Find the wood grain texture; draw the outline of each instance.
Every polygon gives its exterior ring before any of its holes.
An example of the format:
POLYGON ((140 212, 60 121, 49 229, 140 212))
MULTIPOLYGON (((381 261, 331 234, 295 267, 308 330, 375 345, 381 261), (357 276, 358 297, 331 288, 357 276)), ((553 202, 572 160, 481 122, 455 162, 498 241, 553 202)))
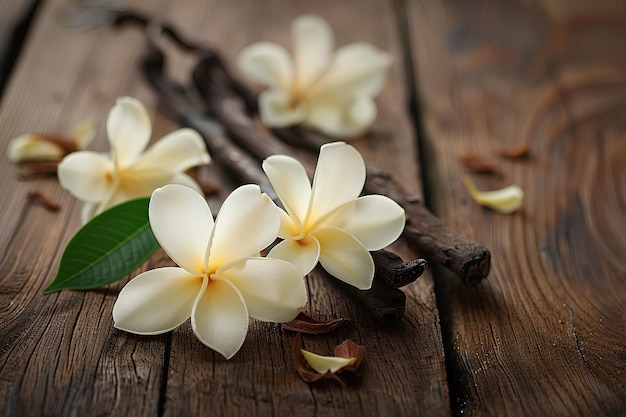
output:
MULTIPOLYGON (((449 415, 449 398, 432 276, 428 275, 406 288, 407 313, 399 325, 383 328, 320 274, 315 273, 307 280, 312 300, 307 309, 310 314, 321 318, 347 317, 352 323, 329 335, 304 337, 304 348, 327 355, 347 337, 368 348, 362 382, 345 390, 332 383, 310 386, 301 381, 292 364, 291 351, 294 333, 281 330, 279 325, 253 321, 244 348, 229 362, 199 343, 188 324, 163 336, 139 337, 113 329, 111 311, 122 282, 100 290, 42 295, 43 288, 53 279, 64 246, 78 228, 80 205, 51 178, 16 181, 17 168, 4 159, 0 166, 2 200, 0 204, 0 307, 0 409, 3 415, 49 415, 56 416, 109 415, 338 415, 449 415), (61 211, 53 214, 36 205, 26 205, 25 195, 33 189, 51 196, 61 204, 61 211)), ((141 78, 137 65, 144 46, 141 31, 134 28, 99 28, 83 33, 58 25, 57 17, 66 2, 53 0, 42 3, 15 73, 2 98, 0 150, 4 155, 9 139, 27 131, 67 133, 75 123, 93 117, 100 129, 93 150, 108 150, 104 129, 105 116, 118 95, 132 95, 142 100, 154 116, 154 139, 176 127, 156 112, 155 97, 141 78)), ((393 173, 408 191, 421 195, 414 136, 405 109, 405 87, 400 43, 391 4, 380 2, 209 2, 197 0, 177 3, 165 1, 132 1, 132 5, 168 20, 182 28, 185 34, 213 43, 232 63, 239 49, 253 41, 267 39, 288 43, 290 19, 306 11, 324 15, 337 31, 338 45, 357 40, 369 41, 391 51, 395 60, 390 81, 380 101, 380 117, 369 136, 354 143, 366 160, 393 173)), ((183 83, 195 58, 186 53, 170 60, 169 71, 183 83)), ((172 264, 161 252, 142 269, 172 264)), ((401 242, 393 247, 407 259, 418 255, 401 242)), ((216 166, 202 172, 208 178, 218 182, 222 177, 216 166)), ((219 209, 220 199, 211 199, 212 209, 219 209)), ((220 183, 224 192, 233 185, 220 183)))
MULTIPOLYGON (((121 33, 109 28, 83 33, 58 25, 58 14, 67 3, 63 1, 49 1, 42 4, 11 80, 3 94, 0 115, 1 192, 0 211, 0 329, 0 414, 10 416, 30 415, 63 416, 108 415, 157 415, 168 337, 140 338, 113 329, 111 313, 121 283, 100 290, 85 292, 65 292, 44 296, 42 291, 54 278, 63 248, 79 227, 80 204, 62 190, 54 178, 39 178, 26 181, 18 180, 18 168, 10 164, 5 156, 9 139, 26 132, 68 133, 77 122, 91 117, 98 127, 98 135, 92 149, 108 150, 103 124, 109 109, 119 95, 130 95, 140 98, 154 113, 154 101, 134 65, 144 45, 139 33, 121 33), (50 196, 60 203, 62 209, 55 214, 27 202, 26 197, 29 191, 38 191, 50 196)), ((157 137, 174 128, 169 121, 156 119, 153 136, 157 137)), ((162 256, 153 258, 152 265, 165 262, 162 256)))
POLYGON ((429 202, 436 213, 458 231, 486 244, 492 251, 492 274, 478 288, 466 289, 438 274, 436 293, 442 318, 453 410, 458 415, 622 415, 626 407, 626 390, 623 383, 626 372, 626 287, 624 261, 626 230, 626 131, 625 28, 623 3, 561 2, 442 2, 425 0, 407 2, 415 77, 421 105, 429 202), (474 176, 482 189, 495 189, 515 182, 527 192, 521 211, 509 216, 496 214, 473 203, 459 180, 465 170, 457 162, 458 155, 473 151, 496 159, 500 149, 526 143, 530 146, 531 158, 525 161, 499 160, 506 177, 474 176))

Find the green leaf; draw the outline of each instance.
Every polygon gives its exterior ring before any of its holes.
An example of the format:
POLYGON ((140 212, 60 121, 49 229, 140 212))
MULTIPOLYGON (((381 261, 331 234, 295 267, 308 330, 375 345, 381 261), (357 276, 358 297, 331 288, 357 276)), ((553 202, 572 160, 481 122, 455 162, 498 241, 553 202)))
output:
POLYGON ((67 245, 63 254, 57 275, 51 284, 43 290, 45 294, 65 289, 90 289, 100 287, 116 281, 131 273, 142 265, 159 247, 150 227, 148 216, 149 198, 141 198, 122 203, 107 210, 92 219, 77 232, 67 245))

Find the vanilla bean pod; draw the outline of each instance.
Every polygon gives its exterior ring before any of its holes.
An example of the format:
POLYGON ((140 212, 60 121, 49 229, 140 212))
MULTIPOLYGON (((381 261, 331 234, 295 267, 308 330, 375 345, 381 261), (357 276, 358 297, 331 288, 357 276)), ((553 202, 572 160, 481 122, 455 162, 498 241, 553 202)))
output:
POLYGON ((322 274, 327 277, 333 284, 356 299, 369 310, 377 321, 382 324, 389 325, 398 322, 403 316, 406 304, 406 295, 400 290, 387 284, 379 279, 374 279, 370 290, 360 290, 353 286, 343 282, 333 277, 326 273, 322 274))
MULTIPOLYGON (((484 245, 469 240, 453 231, 427 209, 423 202, 409 194, 387 174, 375 169, 369 168, 365 188, 365 192, 384 195, 393 199, 404 208, 407 215, 407 226, 404 233, 417 247, 423 255, 451 270, 468 285, 476 285, 490 273, 490 252, 484 245)), ((293 156, 300 160, 311 176, 314 168, 313 156, 296 149, 279 140, 253 118, 243 100, 219 81, 225 67, 217 56, 208 56, 200 61, 193 73, 194 83, 209 107, 231 135, 248 151, 261 160, 273 154, 284 154, 293 156)))
MULTIPOLYGON (((275 198, 275 193, 257 161, 234 145, 225 135, 221 126, 197 109, 181 87, 168 80, 164 74, 165 57, 152 41, 142 62, 143 72, 149 82, 158 94, 162 108, 168 115, 184 125, 195 129, 202 135, 213 158, 223 165, 242 181, 257 183, 270 197, 275 198)), ((402 291, 384 284, 378 285, 379 275, 383 276, 386 281, 407 284, 417 279, 424 272, 424 265, 420 263, 407 263, 395 254, 386 255, 387 251, 382 250, 373 253, 376 273, 371 290, 353 292, 381 323, 388 323, 399 320, 404 313, 406 297, 402 291)))

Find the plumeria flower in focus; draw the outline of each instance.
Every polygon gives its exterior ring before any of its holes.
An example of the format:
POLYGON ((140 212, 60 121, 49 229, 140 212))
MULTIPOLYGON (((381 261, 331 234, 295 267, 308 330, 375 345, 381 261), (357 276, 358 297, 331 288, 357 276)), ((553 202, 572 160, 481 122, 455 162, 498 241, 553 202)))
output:
POLYGON ((259 42, 248 46, 239 53, 238 62, 241 71, 253 81, 268 88, 258 97, 261 120, 268 127, 284 127, 299 124, 316 129, 334 137, 353 138, 363 133, 373 122, 377 114, 374 98, 382 91, 391 62, 389 54, 368 43, 359 42, 346 45, 334 51, 334 36, 329 24, 321 17, 303 14, 292 22, 293 58, 283 46, 272 42, 259 42))
POLYGON ((9 160, 14 163, 41 161, 59 161, 66 155, 72 152, 85 149, 95 136, 96 130, 91 120, 86 120, 76 125, 73 130, 71 137, 61 137, 39 133, 28 133, 15 138, 10 141, 7 151, 7 155, 9 160))
POLYGON ((177 130, 163 137, 148 150, 144 152, 151 135, 151 123, 147 110, 140 101, 130 97, 120 97, 109 113, 106 126, 111 151, 110 155, 88 151, 74 152, 64 158, 58 168, 58 176, 61 186, 85 203, 82 214, 82 219, 85 223, 92 215, 97 214, 110 207, 130 199, 150 196, 153 190, 170 183, 186 185, 200 192, 200 186, 183 171, 195 166, 209 163, 210 158, 200 135, 194 130, 187 128, 177 130))
POLYGON ((296 159, 282 155, 271 156, 263 162, 263 168, 286 210, 279 209, 282 215, 280 236, 283 240, 271 250, 268 256, 289 261, 299 266, 305 274, 309 273, 318 262, 333 276, 360 289, 370 289, 374 273, 374 264, 369 251, 382 249, 397 239, 405 226, 405 212, 399 205, 387 197, 379 195, 370 195, 359 197, 365 182, 366 172, 364 160, 355 148, 343 142, 324 144, 321 148, 312 187, 303 166, 296 159))
POLYGON ((273 242, 280 227, 280 216, 273 202, 255 185, 246 185, 238 188, 225 200, 214 223, 208 204, 202 196, 190 188, 179 185, 168 185, 153 192, 149 207, 150 224, 156 238, 164 250, 180 267, 165 267, 144 272, 129 282, 120 293, 113 310, 115 327, 134 333, 148 335, 165 333, 177 327, 190 318, 194 334, 207 346, 229 359, 241 348, 247 332, 249 317, 264 321, 285 322, 292 320, 302 309, 307 300, 303 274, 296 266, 281 260, 260 257, 260 251, 273 242))

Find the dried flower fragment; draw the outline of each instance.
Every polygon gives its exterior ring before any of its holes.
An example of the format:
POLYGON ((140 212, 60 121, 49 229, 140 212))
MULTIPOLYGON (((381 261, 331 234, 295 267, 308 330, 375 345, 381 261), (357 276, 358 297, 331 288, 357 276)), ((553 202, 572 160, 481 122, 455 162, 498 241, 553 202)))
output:
POLYGON ((66 154, 80 150, 85 149, 89 143, 93 140, 96 132, 93 122, 89 119, 76 125, 70 137, 63 137, 40 133, 28 133, 15 138, 10 141, 7 151, 7 157, 11 162, 16 163, 42 161, 60 161, 66 154))
POLYGON ((140 101, 130 97, 120 97, 112 108, 107 118, 107 130, 111 151, 110 155, 86 151, 74 152, 66 156, 57 168, 60 185, 85 203, 82 214, 82 219, 85 223, 90 217, 112 206, 131 199, 150 196, 155 189, 171 183, 186 185, 199 192, 201 187, 188 175, 183 172, 192 167, 209 163, 210 158, 200 135, 194 130, 187 128, 180 129, 168 134, 144 152, 151 135, 151 123, 147 110, 140 101))
POLYGON ((281 327, 286 330, 294 331, 313 335, 327 333, 332 331, 344 324, 348 320, 341 318, 325 321, 320 321, 313 318, 302 312, 293 320, 282 324, 281 327))
POLYGON ((516 185, 512 185, 498 190, 490 191, 479 191, 469 177, 465 176, 463 181, 471 196, 477 203, 481 205, 503 214, 509 214, 515 212, 522 204, 524 193, 522 189, 516 185))
POLYGON ((52 212, 58 211, 61 207, 59 203, 49 196, 37 191, 32 191, 27 194, 27 200, 31 202, 37 203, 49 211, 54 211, 52 212))
POLYGON ((318 262, 333 276, 360 289, 367 289, 371 287, 374 274, 374 264, 370 251, 379 250, 395 241, 401 234, 405 224, 405 212, 396 202, 387 197, 379 195, 359 196, 364 186, 366 173, 364 160, 355 148, 342 141, 322 145, 312 185, 302 164, 293 158, 285 155, 272 155, 263 162, 263 169, 286 210, 279 209, 282 221, 279 237, 284 239, 269 252, 268 256, 288 261, 300 267, 304 274, 308 274, 318 262))
POLYGON ((273 201, 255 185, 244 185, 233 191, 225 201, 214 222, 209 206, 200 194, 183 185, 171 184, 156 190, 151 197, 149 208, 150 225, 158 242, 179 267, 165 267, 147 271, 132 279, 121 291, 113 309, 114 327, 136 334, 150 335, 168 332, 190 319, 194 334, 204 344, 229 359, 241 348, 247 333, 249 317, 264 321, 285 322, 293 319, 302 309, 307 300, 303 274, 296 266, 281 260, 260 257, 259 252, 275 240, 280 224, 280 219, 273 201))
POLYGON ((383 89, 391 62, 389 54, 367 43, 359 42, 346 45, 334 51, 334 36, 329 24, 321 17, 303 14, 292 22, 293 48, 293 58, 282 45, 271 42, 259 42, 248 46, 239 53, 238 62, 241 71, 253 81, 268 88, 259 95, 259 107, 261 119, 266 126, 279 128, 300 124, 339 138, 353 138, 364 132, 374 121, 377 111, 374 99, 383 89))
POLYGON ((481 174, 493 174, 502 177, 504 176, 504 172, 502 168, 494 162, 488 158, 482 155, 475 153, 468 152, 458 156, 458 161, 463 165, 469 170, 474 173, 481 174))
POLYGON ((326 379, 333 379, 345 387, 350 376, 360 376, 359 370, 364 360, 365 354, 365 347, 358 345, 349 339, 343 342, 334 349, 334 356, 323 356, 302 349, 302 336, 298 332, 293 345, 294 363, 297 371, 303 380, 310 383, 326 379))
POLYGON ((500 150, 499 153, 501 156, 512 159, 525 159, 529 157, 530 152, 530 148, 528 143, 522 143, 518 145, 510 148, 505 148, 500 150))

